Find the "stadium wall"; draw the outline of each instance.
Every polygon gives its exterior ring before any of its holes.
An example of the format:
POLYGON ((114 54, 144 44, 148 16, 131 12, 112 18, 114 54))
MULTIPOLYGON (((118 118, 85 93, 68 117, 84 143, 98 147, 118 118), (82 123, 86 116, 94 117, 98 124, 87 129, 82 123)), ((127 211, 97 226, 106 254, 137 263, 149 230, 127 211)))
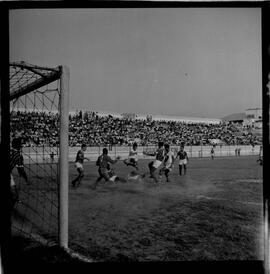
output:
MULTIPOLYGON (((257 145, 253 147, 251 145, 233 146, 226 146, 215 146, 215 157, 220 157, 235 156, 235 149, 240 147, 240 155, 242 156, 259 155, 261 146, 257 145)), ((29 156, 34 155, 38 162, 45 163, 51 161, 50 154, 46 151, 50 151, 48 149, 41 147, 34 149, 30 147, 24 147, 23 151, 25 162, 25 164, 31 164, 29 156)), ((187 153, 189 158, 209 158, 211 157, 210 153, 212 146, 185 146, 185 150, 187 153)), ((127 157, 129 153, 130 147, 124 146, 113 146, 112 148, 108 147, 109 155, 113 158, 119 155, 123 159, 127 157)), ((102 152, 103 147, 88 147, 85 153, 85 157, 90 158, 90 161, 95 161, 102 152)), ((154 146, 148 146, 146 147, 139 147, 137 148, 139 159, 150 159, 155 158, 152 156, 143 155, 143 151, 153 151, 157 148, 154 146)), ((81 147, 69 147, 69 161, 74 163, 76 156, 77 152, 81 147)), ((179 149, 179 146, 171 146, 172 151, 176 154, 179 149)), ((58 155, 55 155, 54 160, 56 163, 58 160, 58 155)))

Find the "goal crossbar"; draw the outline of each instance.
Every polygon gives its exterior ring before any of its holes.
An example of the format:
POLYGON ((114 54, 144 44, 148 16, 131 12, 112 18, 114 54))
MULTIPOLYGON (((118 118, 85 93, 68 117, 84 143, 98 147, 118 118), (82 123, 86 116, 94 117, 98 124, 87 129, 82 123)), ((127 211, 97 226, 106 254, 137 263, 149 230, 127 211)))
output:
POLYGON ((37 89, 45 85, 49 84, 53 82, 61 77, 61 68, 60 66, 56 68, 51 68, 36 66, 29 64, 26 63, 22 61, 23 62, 14 62, 10 63, 10 67, 16 67, 21 69, 30 71, 39 76, 39 78, 30 83, 26 84, 27 85, 15 87, 10 84, 10 101, 18 98, 31 92, 32 91, 37 89), (43 71, 48 71, 48 73, 44 73, 43 71))

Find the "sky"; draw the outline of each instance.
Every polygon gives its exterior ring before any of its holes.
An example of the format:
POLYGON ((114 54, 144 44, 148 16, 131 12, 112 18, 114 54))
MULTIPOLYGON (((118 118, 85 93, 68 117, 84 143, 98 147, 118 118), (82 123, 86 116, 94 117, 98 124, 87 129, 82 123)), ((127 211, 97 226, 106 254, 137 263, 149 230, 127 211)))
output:
POLYGON ((229 114, 243 112, 248 108, 262 107, 261 15, 258 8, 133 8, 113 9, 50 9, 10 10, 10 61, 24 61, 35 65, 53 67, 60 65, 68 65, 70 72, 70 110, 88 110, 124 113, 134 113, 196 117, 221 118, 229 114))

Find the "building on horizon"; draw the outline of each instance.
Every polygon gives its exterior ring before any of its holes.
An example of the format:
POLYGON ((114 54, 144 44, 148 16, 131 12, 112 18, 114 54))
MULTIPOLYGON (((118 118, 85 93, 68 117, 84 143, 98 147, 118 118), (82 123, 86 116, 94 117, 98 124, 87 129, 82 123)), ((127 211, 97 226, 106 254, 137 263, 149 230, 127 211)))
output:
POLYGON ((258 129, 262 129, 262 108, 248 108, 250 109, 246 109, 245 112, 241 113, 236 113, 226 116, 223 118, 222 119, 223 122, 232 123, 238 123, 244 125, 242 126, 247 126, 258 129))

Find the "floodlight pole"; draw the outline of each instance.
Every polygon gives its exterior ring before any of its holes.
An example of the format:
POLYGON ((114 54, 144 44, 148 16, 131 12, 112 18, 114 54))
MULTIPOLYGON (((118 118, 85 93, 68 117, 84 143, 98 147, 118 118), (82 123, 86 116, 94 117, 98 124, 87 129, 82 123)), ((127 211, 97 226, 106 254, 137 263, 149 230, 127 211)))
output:
POLYGON ((68 248, 68 196, 69 176, 68 153, 69 149, 68 144, 69 120, 69 69, 65 66, 61 66, 60 90, 60 133, 59 166, 59 241, 60 247, 68 248))

